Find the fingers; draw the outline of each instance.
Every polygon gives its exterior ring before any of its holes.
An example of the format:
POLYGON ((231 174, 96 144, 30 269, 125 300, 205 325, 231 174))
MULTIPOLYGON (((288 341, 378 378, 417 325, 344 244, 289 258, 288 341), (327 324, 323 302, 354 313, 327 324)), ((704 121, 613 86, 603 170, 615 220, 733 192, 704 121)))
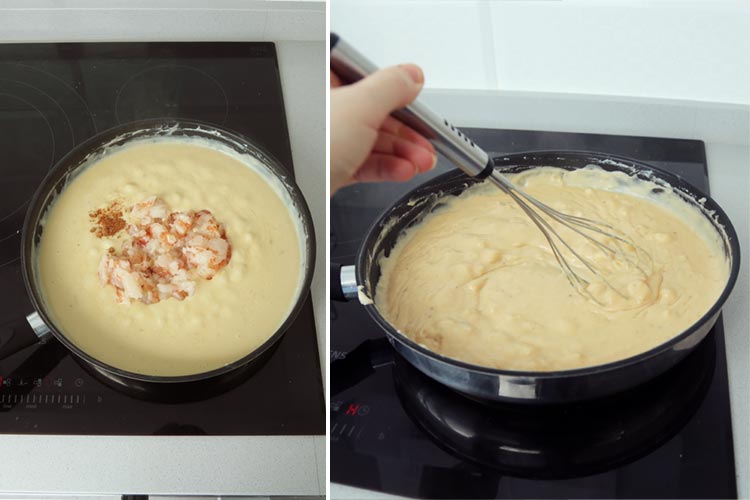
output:
POLYGON ((423 136, 411 128, 395 118, 387 117, 381 126, 381 130, 401 137, 426 149, 434 154, 435 152, 434 146, 423 136))
POLYGON ((424 79, 421 69, 415 65, 399 65, 380 70, 358 82, 347 87, 349 93, 357 95, 357 102, 361 117, 369 127, 378 129, 391 112, 404 107, 416 98, 423 85, 424 79))
POLYGON ((345 185, 358 181, 368 182, 381 181, 407 181, 418 173, 426 171, 433 167, 437 159, 433 145, 413 129, 389 116, 394 111, 404 107, 413 101, 423 87, 424 79, 421 69, 414 65, 401 65, 378 71, 354 84, 344 85, 335 73, 331 71, 330 118, 330 172, 331 192, 345 185))
POLYGON ((330 71, 330 84, 331 88, 336 88, 341 86, 342 82, 338 75, 333 71, 330 71))
POLYGON ((409 161, 392 155, 378 153, 374 153, 369 156, 365 162, 355 175, 355 180, 361 182, 375 182, 394 181, 401 182, 409 180, 417 174, 417 169, 415 165, 409 161))
POLYGON ((434 151, 397 135, 381 131, 372 150, 375 153, 390 155, 403 159, 411 163, 415 172, 421 173, 430 170, 434 165, 437 159, 434 151))

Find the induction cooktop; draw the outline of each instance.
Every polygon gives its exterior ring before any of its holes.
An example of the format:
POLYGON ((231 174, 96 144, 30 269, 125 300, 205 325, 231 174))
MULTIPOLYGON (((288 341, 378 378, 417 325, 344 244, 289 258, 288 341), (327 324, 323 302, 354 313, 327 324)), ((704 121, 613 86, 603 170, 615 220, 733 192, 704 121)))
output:
MULTIPOLYGON (((22 280, 20 260, 20 231, 29 199, 49 169, 71 149, 93 135, 114 126, 149 118, 177 118, 201 120, 236 132, 271 153, 289 172, 294 173, 276 53, 274 43, 88 43, 80 44, 0 44, 0 292, 0 327, 33 311, 22 280)), ((174 385, 156 392, 144 387, 115 387, 52 338, 0 361, 0 433, 136 435, 165 434, 246 435, 321 435, 325 433, 325 408, 312 306, 309 295, 301 312, 282 340, 256 363, 222 381, 193 385, 174 385)))
MULTIPOLYGON (((359 303, 331 303, 331 480, 337 483, 409 497, 434 498, 732 498, 737 496, 723 326, 721 319, 694 352, 667 373, 632 390, 594 401, 540 408, 509 404, 492 404, 468 399, 428 378, 395 353, 379 328, 359 303)), ((709 188, 704 144, 700 141, 568 133, 481 129, 466 129, 466 134, 493 156, 526 151, 553 150, 586 150, 633 158, 672 172, 707 192, 709 188)), ((406 184, 358 184, 339 191, 331 200, 331 259, 343 265, 352 265, 368 228, 388 206, 427 177, 421 177, 406 184)), ((452 167, 442 160, 430 175, 438 175, 452 167)))

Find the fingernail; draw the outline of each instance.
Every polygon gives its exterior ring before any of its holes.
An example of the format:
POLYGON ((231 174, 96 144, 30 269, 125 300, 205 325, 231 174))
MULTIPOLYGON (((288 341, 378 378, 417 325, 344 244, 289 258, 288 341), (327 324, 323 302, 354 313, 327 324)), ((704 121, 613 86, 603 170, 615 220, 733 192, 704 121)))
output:
POLYGON ((411 64, 405 64, 398 66, 400 67, 408 72, 413 82, 420 85, 424 83, 424 76, 421 68, 415 65, 411 64))
POLYGON ((432 164, 430 168, 430 170, 434 169, 435 165, 436 166, 438 159, 437 155, 433 155, 433 160, 432 164))

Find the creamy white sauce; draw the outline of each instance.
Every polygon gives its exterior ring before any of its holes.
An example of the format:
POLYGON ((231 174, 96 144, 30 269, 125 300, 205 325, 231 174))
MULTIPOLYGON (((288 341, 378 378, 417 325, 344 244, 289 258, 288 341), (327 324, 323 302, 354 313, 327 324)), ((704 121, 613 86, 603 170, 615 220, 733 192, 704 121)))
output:
POLYGON ((75 344, 96 358, 121 369, 151 375, 186 375, 218 368, 245 356, 267 340, 287 317, 302 288, 304 236, 299 219, 294 216, 289 197, 260 162, 234 154, 208 140, 165 138, 136 141, 93 159, 91 165, 71 179, 45 216, 43 233, 38 249, 38 273, 45 303, 55 323, 75 344), (170 300, 148 305, 141 303, 117 304, 114 288, 100 286, 96 267, 103 253, 126 235, 99 239, 90 230, 89 212, 119 199, 126 206, 151 196, 161 197, 175 210, 185 211, 207 209, 224 225, 232 248, 232 261, 211 280, 199 282, 195 294, 183 301, 170 300))

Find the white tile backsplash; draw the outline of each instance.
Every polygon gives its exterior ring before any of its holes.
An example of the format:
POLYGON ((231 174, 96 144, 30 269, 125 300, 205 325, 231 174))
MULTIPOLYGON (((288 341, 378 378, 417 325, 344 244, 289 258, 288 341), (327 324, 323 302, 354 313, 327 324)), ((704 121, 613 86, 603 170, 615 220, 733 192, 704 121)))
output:
POLYGON ((333 0, 331 4, 330 23, 331 29, 351 44, 380 67, 407 62, 416 62, 424 69, 427 86, 434 88, 452 88, 481 89, 486 88, 494 81, 495 75, 492 67, 486 64, 487 55, 492 52, 491 37, 482 28, 480 1, 445 1, 435 2, 413 1, 364 1, 360 2, 333 0))
POLYGON ((586 0, 555 1, 509 0, 482 1, 418 0, 391 1, 381 0, 331 0, 331 27, 380 66, 407 61, 417 62, 425 68, 428 87, 450 89, 487 89, 665 98, 750 104, 750 3, 733 0, 705 1, 662 0, 658 1, 586 0))
POLYGON ((750 4, 741 5, 733 2, 702 4, 696 2, 622 3, 563 2, 540 4, 524 2, 492 2, 492 26, 503 26, 494 30, 497 78, 503 88, 513 90, 586 93, 745 103, 750 102, 750 30, 750 4))

